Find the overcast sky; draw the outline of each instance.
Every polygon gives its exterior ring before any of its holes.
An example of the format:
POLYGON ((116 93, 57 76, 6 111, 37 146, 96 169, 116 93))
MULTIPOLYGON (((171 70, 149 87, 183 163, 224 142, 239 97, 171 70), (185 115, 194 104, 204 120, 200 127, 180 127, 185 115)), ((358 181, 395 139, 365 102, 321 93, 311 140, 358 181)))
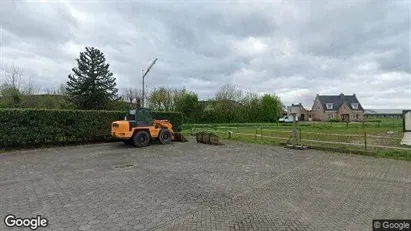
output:
POLYGON ((161 86, 184 87, 198 93, 201 99, 212 97, 218 88, 225 83, 234 84, 245 92, 275 93, 287 104, 300 102, 309 109, 316 94, 356 94, 365 108, 411 108, 411 77, 410 62, 411 8, 410 1, 391 1, 387 0, 361 1, 314 0, 310 1, 193 1, 96 1, 36 1, 4 0, 0 2, 1 34, 1 63, 22 66, 26 77, 32 75, 40 89, 55 88, 66 81, 79 54, 87 46, 93 46, 104 52, 120 89, 127 87, 141 87, 141 73, 155 58, 159 59, 145 80, 148 88, 161 86))

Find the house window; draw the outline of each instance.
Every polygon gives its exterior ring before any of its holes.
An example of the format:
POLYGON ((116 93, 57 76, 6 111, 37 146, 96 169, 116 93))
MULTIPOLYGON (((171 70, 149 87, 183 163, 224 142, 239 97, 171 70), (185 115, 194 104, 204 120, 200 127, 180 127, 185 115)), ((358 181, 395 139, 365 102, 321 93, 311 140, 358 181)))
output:
POLYGON ((359 114, 356 114, 356 118, 358 121, 359 117, 359 114))
POLYGON ((333 109, 333 103, 327 103, 326 106, 328 110, 333 109))
POLYGON ((333 114, 328 114, 328 119, 333 119, 333 114))
POLYGON ((351 104, 351 105, 354 110, 358 109, 358 103, 355 103, 351 104))

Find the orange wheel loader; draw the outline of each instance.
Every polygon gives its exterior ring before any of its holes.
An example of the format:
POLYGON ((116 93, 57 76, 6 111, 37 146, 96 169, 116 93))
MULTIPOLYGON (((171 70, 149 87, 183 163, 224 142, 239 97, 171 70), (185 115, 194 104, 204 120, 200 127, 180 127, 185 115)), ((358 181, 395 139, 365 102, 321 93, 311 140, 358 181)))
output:
POLYGON ((111 134, 113 137, 121 139, 125 144, 129 145, 133 145, 138 148, 148 146, 152 140, 158 140, 160 144, 169 144, 173 141, 180 141, 184 142, 187 141, 184 136, 180 133, 173 131, 173 127, 171 123, 167 120, 159 120, 153 119, 150 109, 146 108, 138 108, 129 111, 124 120, 114 121, 111 125, 111 134))

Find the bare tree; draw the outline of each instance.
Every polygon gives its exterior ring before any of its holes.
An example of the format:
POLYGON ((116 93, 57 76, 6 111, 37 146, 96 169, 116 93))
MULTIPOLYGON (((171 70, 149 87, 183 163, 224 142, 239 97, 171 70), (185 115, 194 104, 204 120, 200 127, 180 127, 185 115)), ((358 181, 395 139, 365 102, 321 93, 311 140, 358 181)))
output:
POLYGON ((15 89, 20 89, 21 80, 23 75, 23 70, 22 68, 15 65, 7 65, 3 64, 3 66, 1 67, 1 72, 3 76, 4 80, 4 84, 15 89))
POLYGON ((176 102, 183 93, 183 89, 170 88, 164 87, 161 87, 157 88, 153 88, 150 94, 149 95, 149 100, 148 100, 151 106, 157 110, 173 111, 175 108, 175 104, 176 102))
POLYGON ((159 101, 158 90, 155 88, 154 88, 150 90, 148 95, 148 103, 150 107, 150 108, 154 108, 155 110, 159 110, 161 106, 160 102, 159 101))
POLYGON ((172 111, 176 110, 175 109, 176 102, 181 99, 181 98, 186 91, 184 88, 179 88, 181 89, 176 88, 174 89, 170 89, 170 103, 171 101, 170 110, 172 111))
POLYGON ((121 98, 125 101, 129 103, 131 107, 139 107, 141 106, 142 96, 142 90, 141 90, 138 88, 129 87, 122 90, 121 98))
POLYGON ((131 88, 127 88, 123 91, 122 98, 130 103, 132 103, 136 102, 142 98, 142 91, 140 89, 136 88, 135 88, 129 87, 131 88))
POLYGON ((242 91, 236 88, 234 85, 230 84, 226 84, 219 88, 220 89, 216 92, 215 99, 218 101, 237 101, 241 98, 242 94, 242 91))
POLYGON ((32 76, 29 76, 28 81, 27 79, 27 83, 23 83, 24 86, 22 90, 22 93, 26 95, 32 95, 37 93, 38 89, 35 82, 34 81, 32 76))
POLYGON ((57 91, 57 94, 61 95, 65 95, 66 94, 66 90, 67 86, 65 83, 64 83, 60 84, 60 85, 57 91))

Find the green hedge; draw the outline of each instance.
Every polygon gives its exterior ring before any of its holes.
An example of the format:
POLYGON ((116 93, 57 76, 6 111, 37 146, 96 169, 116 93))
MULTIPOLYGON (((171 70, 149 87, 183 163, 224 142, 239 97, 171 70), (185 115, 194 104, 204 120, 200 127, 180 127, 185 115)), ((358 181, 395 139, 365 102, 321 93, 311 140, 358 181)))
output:
POLYGON ((363 121, 366 122, 377 122, 379 123, 383 120, 379 119, 367 119, 363 121))
MULTIPOLYGON (((95 142, 110 141, 114 140, 110 135, 110 126, 112 121, 123 119, 126 112, 118 111, 92 111, 70 110, 38 109, 0 109, 0 148, 32 146, 40 146, 46 144, 75 143, 76 142, 95 142)), ((182 117, 181 113, 159 112, 153 112, 153 117, 157 119, 169 119, 170 121, 177 130, 181 127, 182 117)))

